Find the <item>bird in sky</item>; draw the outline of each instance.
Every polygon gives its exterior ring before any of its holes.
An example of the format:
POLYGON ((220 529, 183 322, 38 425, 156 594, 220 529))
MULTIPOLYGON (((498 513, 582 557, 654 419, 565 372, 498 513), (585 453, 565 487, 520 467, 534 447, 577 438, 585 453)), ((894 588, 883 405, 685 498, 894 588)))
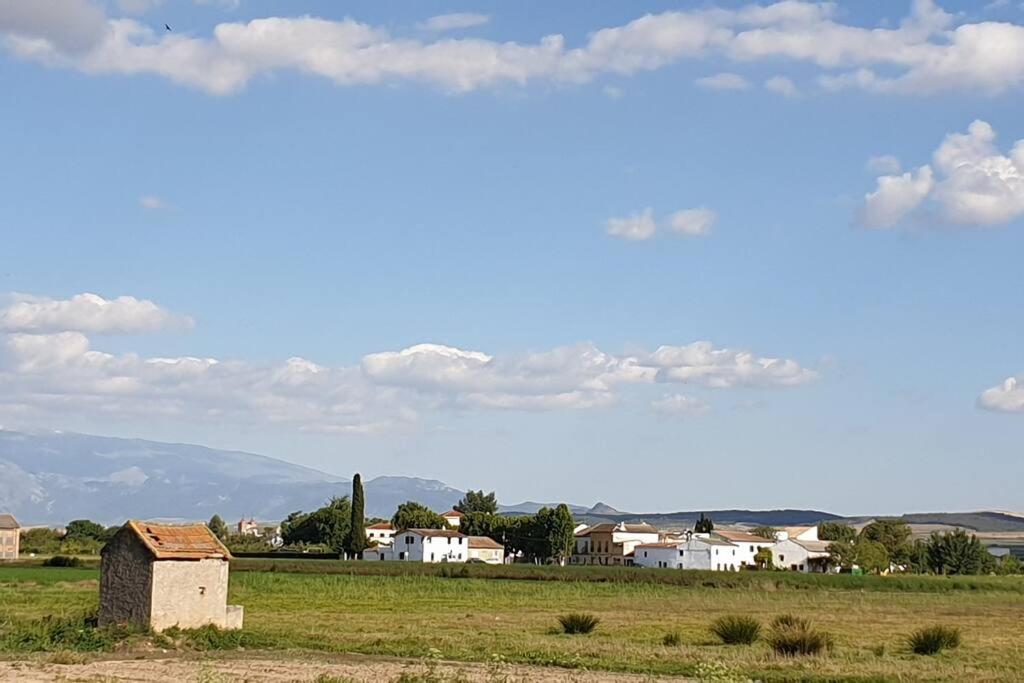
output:
POLYGON ((171 27, 167 24, 165 22, 165 28, 168 32, 172 31, 171 27))

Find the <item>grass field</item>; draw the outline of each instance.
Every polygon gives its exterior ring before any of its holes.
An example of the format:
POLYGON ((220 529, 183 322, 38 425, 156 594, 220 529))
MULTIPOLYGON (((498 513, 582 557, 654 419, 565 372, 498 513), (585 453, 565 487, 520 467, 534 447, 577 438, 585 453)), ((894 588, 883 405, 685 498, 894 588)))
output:
MULTIPOLYGON (((232 574, 231 602, 246 606, 246 628, 241 639, 228 641, 225 645, 268 650, 348 652, 474 661, 492 660, 654 674, 693 674, 714 662, 718 671, 764 680, 926 680, 1016 681, 1024 677, 1024 579, 988 577, 953 581, 939 577, 913 577, 913 582, 884 577, 793 577, 787 574, 716 575, 666 571, 663 583, 655 579, 662 572, 630 570, 576 575, 584 581, 493 578, 449 578, 417 568, 402 576, 392 563, 363 576, 343 563, 309 562, 289 570, 251 565, 232 574), (717 645, 707 628, 716 617, 729 614, 751 615, 765 622, 782 612, 807 616, 836 638, 832 655, 806 658, 778 658, 763 644, 732 646, 717 645), (927 623, 957 626, 963 631, 963 646, 930 658, 911 654, 903 639, 910 630, 927 623), (558 614, 581 611, 596 614, 602 621, 594 634, 568 637, 554 631, 558 614), (662 638, 670 631, 679 633, 680 645, 665 646, 662 638), (688 577, 683 586, 673 582, 680 576, 688 577)), ((19 656, 9 636, 50 614, 76 615, 95 610, 98 599, 95 569, 0 568, 0 640, 10 656, 19 656)), ((190 647, 224 647, 225 643, 195 641, 190 647)))

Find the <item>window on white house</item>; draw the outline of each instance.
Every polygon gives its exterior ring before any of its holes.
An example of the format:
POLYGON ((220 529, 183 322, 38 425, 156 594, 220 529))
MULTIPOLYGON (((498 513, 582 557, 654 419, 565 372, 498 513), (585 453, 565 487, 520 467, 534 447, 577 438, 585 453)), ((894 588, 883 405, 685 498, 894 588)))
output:
POLYGON ((405 541, 407 545, 410 545, 415 543, 414 537, 412 536, 407 536, 405 541))

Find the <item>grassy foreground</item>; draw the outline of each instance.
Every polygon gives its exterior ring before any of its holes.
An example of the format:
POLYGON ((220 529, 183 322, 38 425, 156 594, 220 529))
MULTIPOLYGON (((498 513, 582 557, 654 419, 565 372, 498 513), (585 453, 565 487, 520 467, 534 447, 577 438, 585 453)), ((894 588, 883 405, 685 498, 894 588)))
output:
MULTIPOLYGON (((1024 676, 1024 649, 1020 633, 1024 602, 1021 578, 982 581, 984 589, 936 589, 932 586, 889 583, 882 577, 859 589, 839 589, 828 584, 744 579, 745 583, 692 582, 692 586, 653 582, 480 579, 419 575, 354 575, 350 572, 287 573, 279 567, 274 571, 237 571, 232 574, 231 601, 246 607, 246 630, 230 640, 190 638, 185 646, 197 649, 243 646, 248 649, 311 650, 484 661, 503 661, 658 674, 693 674, 714 665, 715 672, 765 680, 931 680, 1014 681, 1024 676), (835 648, 830 656, 780 659, 761 642, 748 647, 719 645, 707 629, 711 622, 722 615, 743 614, 767 621, 782 612, 803 615, 834 636, 835 648), (964 634, 961 648, 928 658, 910 653, 904 635, 921 625, 934 623, 959 627, 964 634), (589 611, 602 619, 594 634, 572 637, 554 632, 559 614, 589 611), (662 644, 668 632, 679 633, 679 645, 662 644)), ((48 614, 79 615, 96 609, 97 586, 95 569, 0 568, 0 647, 12 658, 27 649, 11 636, 29 630, 48 614)), ((933 578, 937 585, 949 585, 945 579, 933 578)))

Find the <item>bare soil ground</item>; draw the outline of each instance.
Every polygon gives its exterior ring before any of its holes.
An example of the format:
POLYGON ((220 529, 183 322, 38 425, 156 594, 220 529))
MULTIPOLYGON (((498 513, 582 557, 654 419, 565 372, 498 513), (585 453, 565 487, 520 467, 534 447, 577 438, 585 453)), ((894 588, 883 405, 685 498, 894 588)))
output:
POLYGON ((688 679, 599 672, 577 671, 562 668, 501 664, 484 664, 414 660, 354 655, 328 657, 297 655, 291 659, 278 654, 247 653, 240 656, 189 658, 180 656, 139 659, 104 659, 57 664, 54 657, 17 661, 0 661, 0 681, 17 681, 21 683, 38 683, 54 681, 85 681, 159 683, 174 681, 181 683, 222 683, 240 681, 251 683, 302 683, 356 681, 395 681, 404 676, 407 681, 427 683, 526 683, 596 682, 601 683, 641 683, 647 681, 683 681, 688 679))

